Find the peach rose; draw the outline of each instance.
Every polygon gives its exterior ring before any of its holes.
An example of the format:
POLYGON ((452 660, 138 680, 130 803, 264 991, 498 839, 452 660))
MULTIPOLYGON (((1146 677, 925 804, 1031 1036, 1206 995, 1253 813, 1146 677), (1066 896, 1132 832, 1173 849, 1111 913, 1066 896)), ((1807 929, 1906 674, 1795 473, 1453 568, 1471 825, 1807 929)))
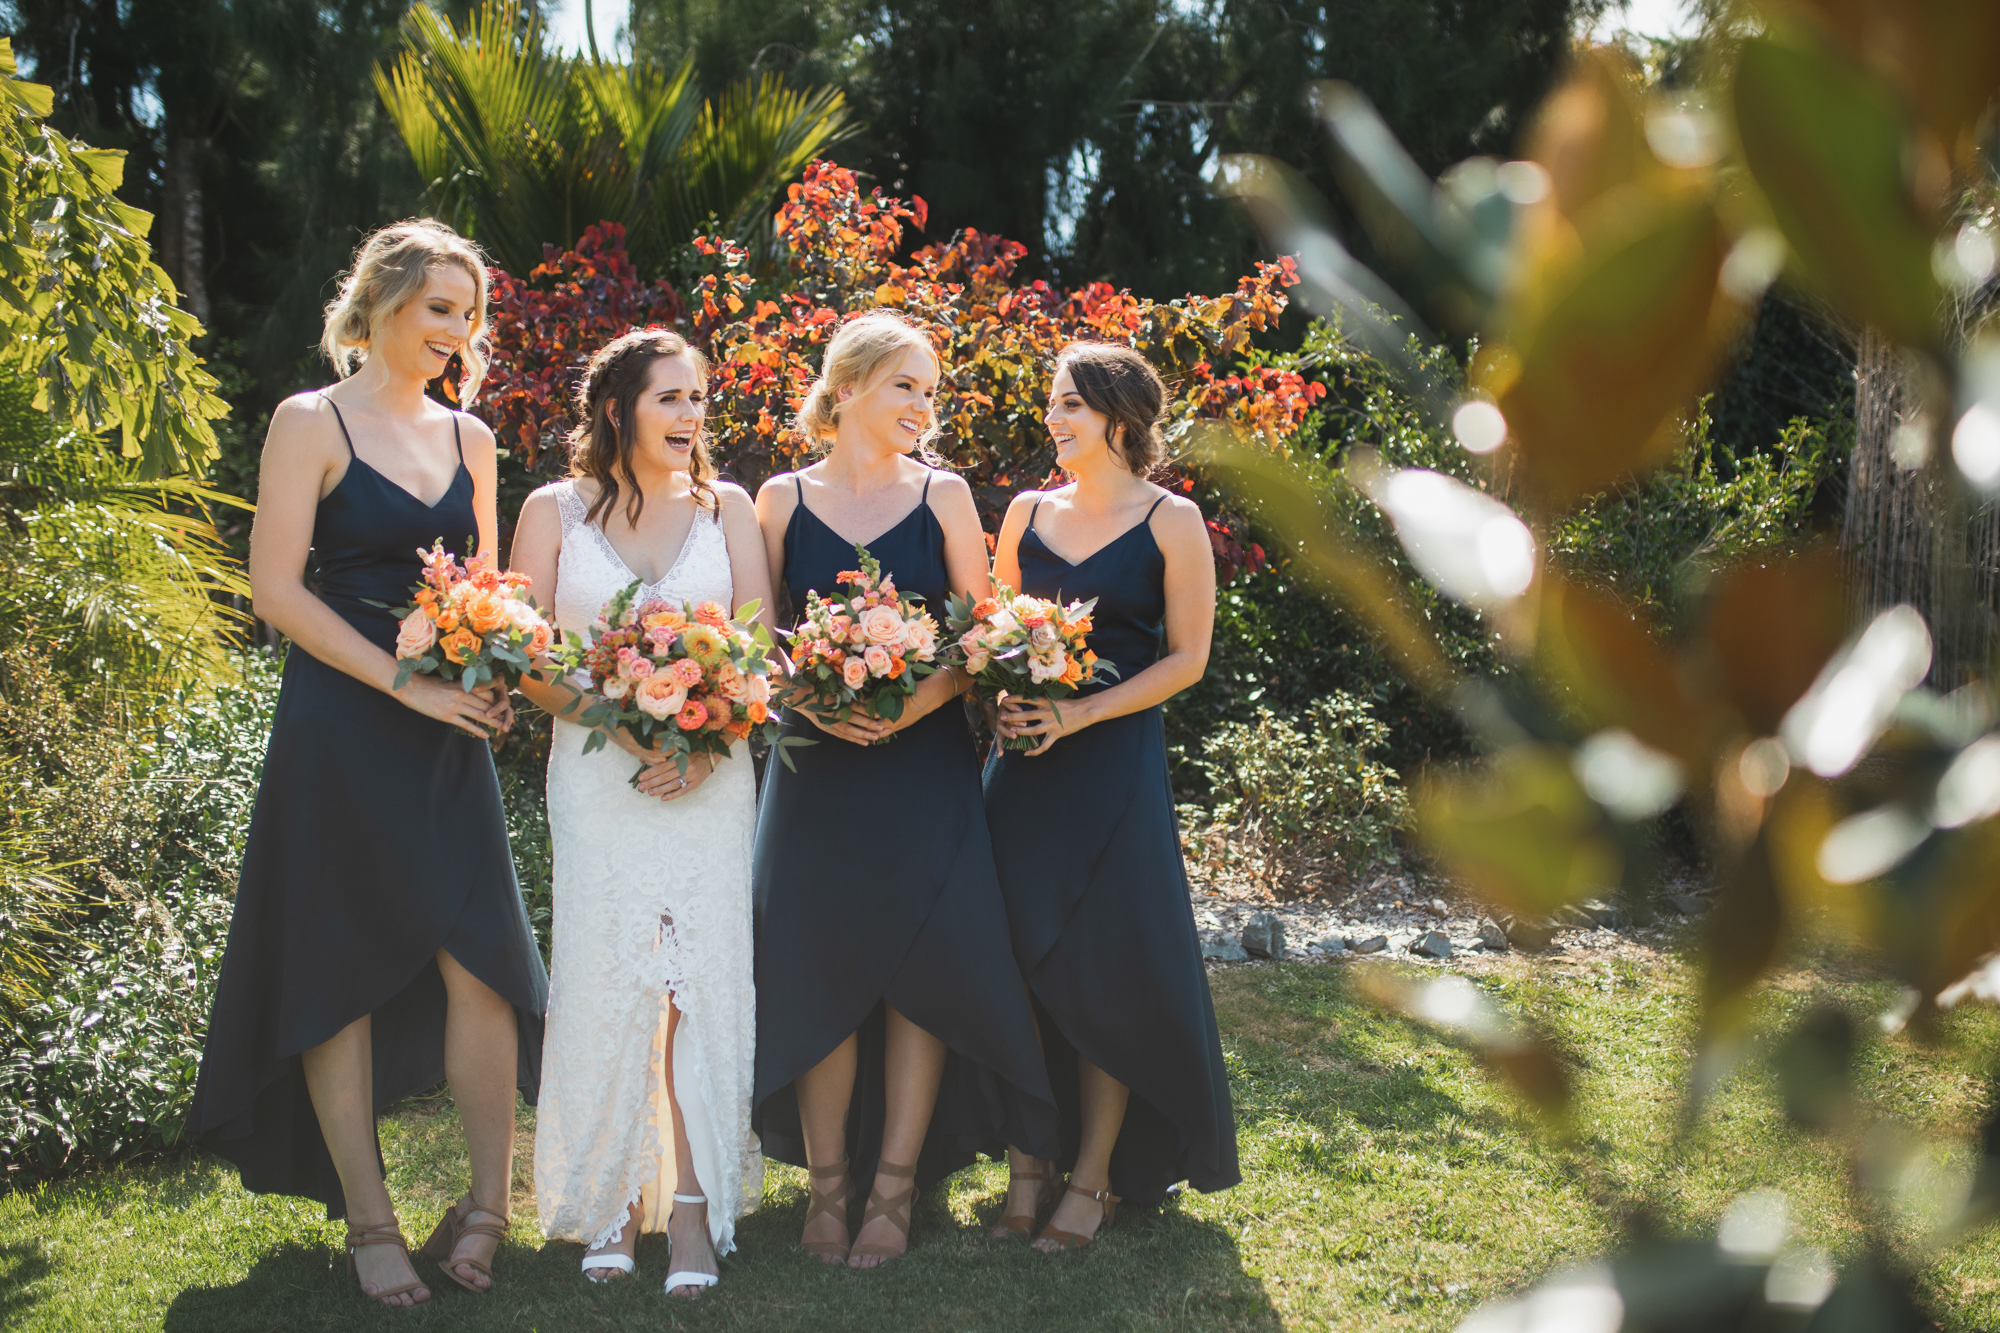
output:
POLYGON ((753 705, 763 705, 768 703, 770 696, 770 682, 767 675, 749 674, 746 676, 745 693, 745 701, 753 705))
POLYGON ((752 723, 761 724, 769 719, 769 710, 767 704, 760 700, 751 700, 747 706, 748 719, 752 723))
POLYGON ((624 698, 631 689, 632 683, 628 679, 617 676, 611 676, 604 681, 601 690, 604 697, 610 700, 616 701, 624 698))
POLYGON ((897 660, 889 653, 888 649, 879 644, 868 646, 863 655, 863 659, 868 673, 878 677, 889 675, 891 664, 897 660))
POLYGON ((905 643, 909 651, 921 660, 930 660, 935 654, 937 638, 937 628, 935 622, 926 615, 908 622, 905 631, 905 643))
POLYGON ((701 602, 695 609, 694 617, 697 622, 716 628, 720 628, 728 624, 729 618, 725 608, 712 601, 701 602))
POLYGON ((1056 628, 1045 619, 1030 626, 1029 642, 1039 649, 1047 649, 1056 643, 1058 636, 1056 628))
POLYGON ((854 623, 851 617, 845 616, 833 616, 825 627, 829 636, 838 639, 844 639, 850 631, 854 623))
POLYGON ((506 599, 495 590, 482 589, 473 593, 465 604, 465 616, 472 629, 482 635, 498 628, 507 621, 506 599))
POLYGON ((872 644, 881 645, 895 644, 904 641, 903 617, 893 608, 878 605, 869 609, 860 617, 859 624, 867 641, 872 644))
POLYGON ((695 731, 701 728, 707 720, 707 711, 698 700, 690 699, 684 703, 676 718, 677 725, 684 731, 695 731))
POLYGON ((395 656, 400 659, 421 657, 435 643, 437 636, 435 627, 426 612, 425 608, 419 607, 401 621, 397 635, 395 656))
POLYGON ((859 689, 867 678, 868 670, 865 662, 859 657, 848 657, 841 665, 842 677, 846 686, 852 689, 859 689))
POLYGON ((733 703, 748 702, 747 677, 732 663, 724 661, 717 669, 715 682, 718 692, 733 703))
POLYGON ((538 621, 529 631, 528 649, 531 656, 541 656, 546 654, 553 645, 553 631, 547 623, 538 621))
POLYGON ((668 672, 657 672, 641 681, 632 693, 634 702, 641 711, 656 719, 662 720, 677 715, 688 700, 686 690, 676 682, 668 672))
POLYGON ((447 635, 442 643, 446 657, 455 664, 462 665, 472 660, 478 653, 481 641, 479 637, 468 630, 460 628, 447 635))
POLYGON ((664 610, 643 617, 643 625, 650 631, 667 631, 670 637, 677 633, 689 623, 686 616, 677 611, 664 610))

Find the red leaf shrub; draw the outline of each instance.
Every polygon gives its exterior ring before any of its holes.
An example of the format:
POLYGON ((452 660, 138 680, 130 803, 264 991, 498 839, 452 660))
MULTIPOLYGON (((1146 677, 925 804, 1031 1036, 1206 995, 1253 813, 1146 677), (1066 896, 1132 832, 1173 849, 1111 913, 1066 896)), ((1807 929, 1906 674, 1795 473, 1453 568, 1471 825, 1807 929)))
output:
MULTIPOLYGON (((816 161, 790 189, 773 225, 782 247, 778 271, 766 279, 751 274, 744 250, 727 240, 697 237, 693 248, 709 265, 690 290, 689 335, 709 356, 715 372, 709 420, 722 468, 753 491, 766 477, 808 461, 812 448, 791 429, 792 416, 814 379, 823 345, 846 316, 881 306, 897 308, 931 332, 946 371, 939 395, 940 452, 969 482, 990 532, 1014 493, 1052 475, 1055 453, 1041 422, 1056 351, 1072 339, 1097 339, 1134 345, 1154 363, 1175 393, 1168 437, 1177 441, 1196 420, 1220 421, 1280 449, 1326 388, 1293 372, 1249 362, 1252 334, 1268 329, 1288 303, 1283 290, 1299 280, 1292 258, 1260 264, 1229 293, 1157 302, 1097 282, 1065 292, 1039 280, 1014 286, 1013 275, 1026 247, 970 229, 897 261, 906 222, 922 228, 926 205, 861 192, 851 171, 816 161), (1240 369, 1217 375, 1214 366, 1241 362, 1240 369)), ((495 375, 479 410, 529 465, 566 422, 567 394, 589 351, 637 324, 680 316, 680 298, 669 285, 640 283, 632 272, 616 227, 592 228, 575 252, 549 255, 524 284, 495 274, 495 375)), ((1262 549, 1240 539, 1227 516, 1217 516, 1210 533, 1225 573, 1262 564, 1262 549)), ((1192 485, 1175 472, 1165 479, 1184 491, 1192 485)))

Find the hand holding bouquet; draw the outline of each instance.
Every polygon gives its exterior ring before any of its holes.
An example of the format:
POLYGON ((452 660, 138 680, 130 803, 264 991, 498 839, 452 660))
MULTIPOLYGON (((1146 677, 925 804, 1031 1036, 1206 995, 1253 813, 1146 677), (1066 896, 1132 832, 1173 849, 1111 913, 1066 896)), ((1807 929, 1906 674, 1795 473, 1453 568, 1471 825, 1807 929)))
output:
POLYGON ((457 680, 467 694, 498 679, 512 689, 554 643, 554 633, 529 596, 527 575, 499 570, 494 556, 478 554, 460 566, 438 539, 431 550, 417 552, 424 565, 423 582, 413 588, 413 605, 392 609, 401 619, 395 649, 398 667, 394 688, 401 690, 414 674, 435 674, 446 680, 457 680))
MULTIPOLYGON (((1086 646, 1096 599, 1066 604, 1015 593, 1003 583, 992 597, 978 600, 958 595, 947 600, 947 625, 956 638, 948 650, 949 658, 972 675, 976 692, 985 700, 1021 699, 1055 701, 1073 696, 1084 682, 1118 674, 1114 664, 1103 662, 1086 646)), ((1004 736, 1002 744, 1007 749, 1034 750, 1043 742, 1041 736, 1004 736)))
POLYGON ((899 594, 891 576, 883 577, 878 561, 857 543, 859 569, 840 573, 840 591, 832 598, 809 592, 804 619, 789 634, 795 681, 813 692, 799 707, 828 723, 842 723, 861 710, 892 723, 900 719, 918 679, 936 670, 937 625, 917 597, 899 594))
MULTIPOLYGON (((683 777, 694 754, 725 758, 733 744, 760 730, 790 766, 789 759, 779 738, 779 723, 770 707, 770 636, 761 625, 746 629, 715 602, 677 607, 662 599, 633 604, 640 583, 635 580, 606 603, 588 646, 573 634, 559 654, 568 668, 584 672, 599 700, 580 715, 579 722, 593 729, 583 745, 585 754, 601 748, 622 728, 642 747, 673 758, 683 777)), ((738 610, 738 622, 749 622, 759 607, 753 602, 738 610)))

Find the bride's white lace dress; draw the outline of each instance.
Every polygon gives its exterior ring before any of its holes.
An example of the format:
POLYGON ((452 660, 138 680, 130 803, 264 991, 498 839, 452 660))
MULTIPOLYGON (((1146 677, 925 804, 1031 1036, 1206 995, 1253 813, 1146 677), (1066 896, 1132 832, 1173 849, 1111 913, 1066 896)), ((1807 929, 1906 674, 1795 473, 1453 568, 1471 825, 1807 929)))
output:
MULTIPOLYGON (((718 1254, 732 1250, 735 1221, 761 1199, 762 1159, 749 1125, 754 1033, 750 868, 755 810, 754 770, 742 745, 695 792, 668 803, 642 795, 628 784, 638 762, 615 746, 584 755, 585 728, 557 720, 548 770, 547 805, 553 840, 553 957, 534 1163, 538 1215, 546 1236, 599 1246, 617 1234, 636 1208, 646 1231, 664 1231, 675 1179, 672 1127, 660 1072, 668 996, 682 1012, 674 1046, 675 1085, 718 1254)), ((553 486, 563 522, 554 613, 562 630, 586 636, 605 602, 634 579, 568 481, 553 486)), ((731 570, 720 518, 701 510, 668 574, 638 595, 734 607, 731 570)))

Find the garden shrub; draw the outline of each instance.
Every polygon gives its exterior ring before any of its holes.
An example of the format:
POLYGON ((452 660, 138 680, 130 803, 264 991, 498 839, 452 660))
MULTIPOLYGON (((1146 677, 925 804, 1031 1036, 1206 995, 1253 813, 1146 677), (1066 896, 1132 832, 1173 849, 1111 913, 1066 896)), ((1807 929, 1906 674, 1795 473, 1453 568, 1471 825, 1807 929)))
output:
POLYGON ((1410 825, 1410 807, 1396 771, 1381 760, 1391 732, 1366 701, 1335 692, 1309 704, 1298 724, 1263 707, 1249 723, 1225 723, 1204 740, 1199 765, 1208 779, 1213 808, 1183 807, 1191 846, 1210 874, 1222 879, 1245 878, 1277 896, 1293 896, 1333 882, 1352 880, 1372 865, 1398 858, 1397 834, 1410 825))
POLYGON ((33 653, 10 654, 1 738, 9 747, 0 765, 15 826, 40 829, 76 865, 71 871, 80 891, 63 912, 60 956, 14 1011, 12 1031, 0 1035, 0 1182, 15 1186, 83 1163, 110 1161, 172 1147, 180 1138, 227 932, 240 853, 252 810, 277 692, 278 661, 260 653, 241 660, 241 684, 185 693, 163 712, 166 721, 135 736, 116 732, 73 708, 33 653))

